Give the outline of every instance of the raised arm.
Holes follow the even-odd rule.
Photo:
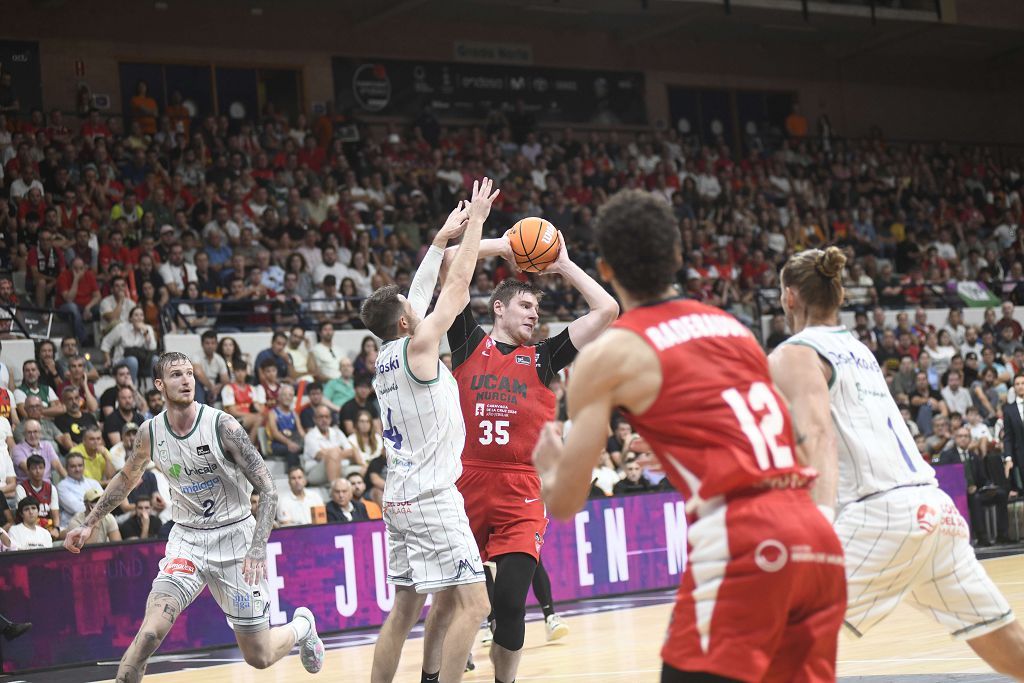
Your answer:
[[[506,234],[499,238],[481,239],[477,259],[480,260],[497,256],[504,258],[514,267],[514,256]],[[448,247],[444,252],[444,257],[441,265],[440,280],[442,284],[447,280],[447,275],[459,247]]]
[[[243,567],[243,575],[249,585],[257,585],[265,574],[267,547],[267,541],[275,519],[278,502],[277,490],[270,472],[263,458],[251,442],[247,433],[234,417],[224,414],[217,424],[218,436],[225,448],[226,453],[240,469],[259,495],[259,501],[256,513],[256,524],[250,548],[246,554]]]
[[[481,238],[483,224],[489,214],[491,206],[499,191],[491,192],[492,182],[488,177],[480,181],[475,181],[468,211],[468,223],[454,260],[433,311],[420,322],[408,346],[410,367],[418,377],[429,378],[436,376],[440,340],[469,301],[469,286],[475,269]]]
[[[425,316],[433,296],[442,262],[444,258],[446,244],[463,231],[465,222],[468,216],[468,206],[464,206],[464,202],[460,201],[456,207],[449,215],[443,227],[437,234],[417,270],[411,284],[408,299],[414,311],[421,317]]]
[[[596,281],[569,258],[564,238],[559,233],[562,246],[558,258],[546,271],[560,274],[584,296],[589,308],[588,313],[570,323],[568,328],[570,339],[577,350],[593,341],[615,321],[619,314],[619,306],[615,299]]]
[[[127,457],[123,468],[115,474],[106,487],[102,495],[81,526],[68,533],[63,544],[65,548],[75,554],[79,553],[97,525],[113,510],[118,507],[131,491],[135,489],[141,480],[151,455],[151,444],[149,438],[149,429],[150,421],[146,420],[140,427],[133,450]]]
[[[793,344],[779,346],[769,357],[769,369],[774,382],[788,402],[796,435],[800,460],[819,473],[812,489],[812,497],[828,518],[834,518],[837,497],[838,471],[837,437],[832,423],[828,383],[833,369],[826,366],[812,347]]]

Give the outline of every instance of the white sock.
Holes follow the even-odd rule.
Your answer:
[[[295,618],[288,624],[291,628],[295,636],[295,642],[297,643],[305,639],[311,633],[311,623],[304,617],[300,616]]]

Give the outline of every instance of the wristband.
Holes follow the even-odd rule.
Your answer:
[[[827,520],[828,520],[829,524],[833,524],[835,520],[835,510],[831,506],[822,504],[818,504],[817,506],[819,510]]]

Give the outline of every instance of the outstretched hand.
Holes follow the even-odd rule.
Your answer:
[[[484,222],[488,216],[493,202],[499,194],[501,190],[494,190],[492,194],[493,182],[490,178],[484,177],[482,180],[474,181],[472,194],[469,206],[469,219]]]
[[[443,226],[437,234],[437,239],[442,240],[446,243],[458,238],[462,235],[468,222],[468,212],[469,204],[465,201],[460,201],[447,218]]]

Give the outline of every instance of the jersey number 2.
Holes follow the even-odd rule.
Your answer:
[[[794,463],[792,448],[778,443],[778,439],[784,428],[785,423],[783,415],[774,394],[768,386],[760,381],[752,385],[745,400],[735,388],[722,392],[722,397],[734,412],[744,433],[752,445],[758,465],[763,471],[773,467],[780,468],[791,467]],[[766,411],[758,424],[751,410]]]
[[[202,505],[204,509],[204,518],[208,518],[213,517],[214,513],[213,509],[215,505],[214,499],[207,499],[202,501]]]
[[[490,445],[492,442],[498,445],[503,445],[508,444],[509,440],[508,426],[511,422],[502,420],[492,422],[488,420],[482,420],[479,425],[483,433],[479,438],[479,442],[484,445]]]

